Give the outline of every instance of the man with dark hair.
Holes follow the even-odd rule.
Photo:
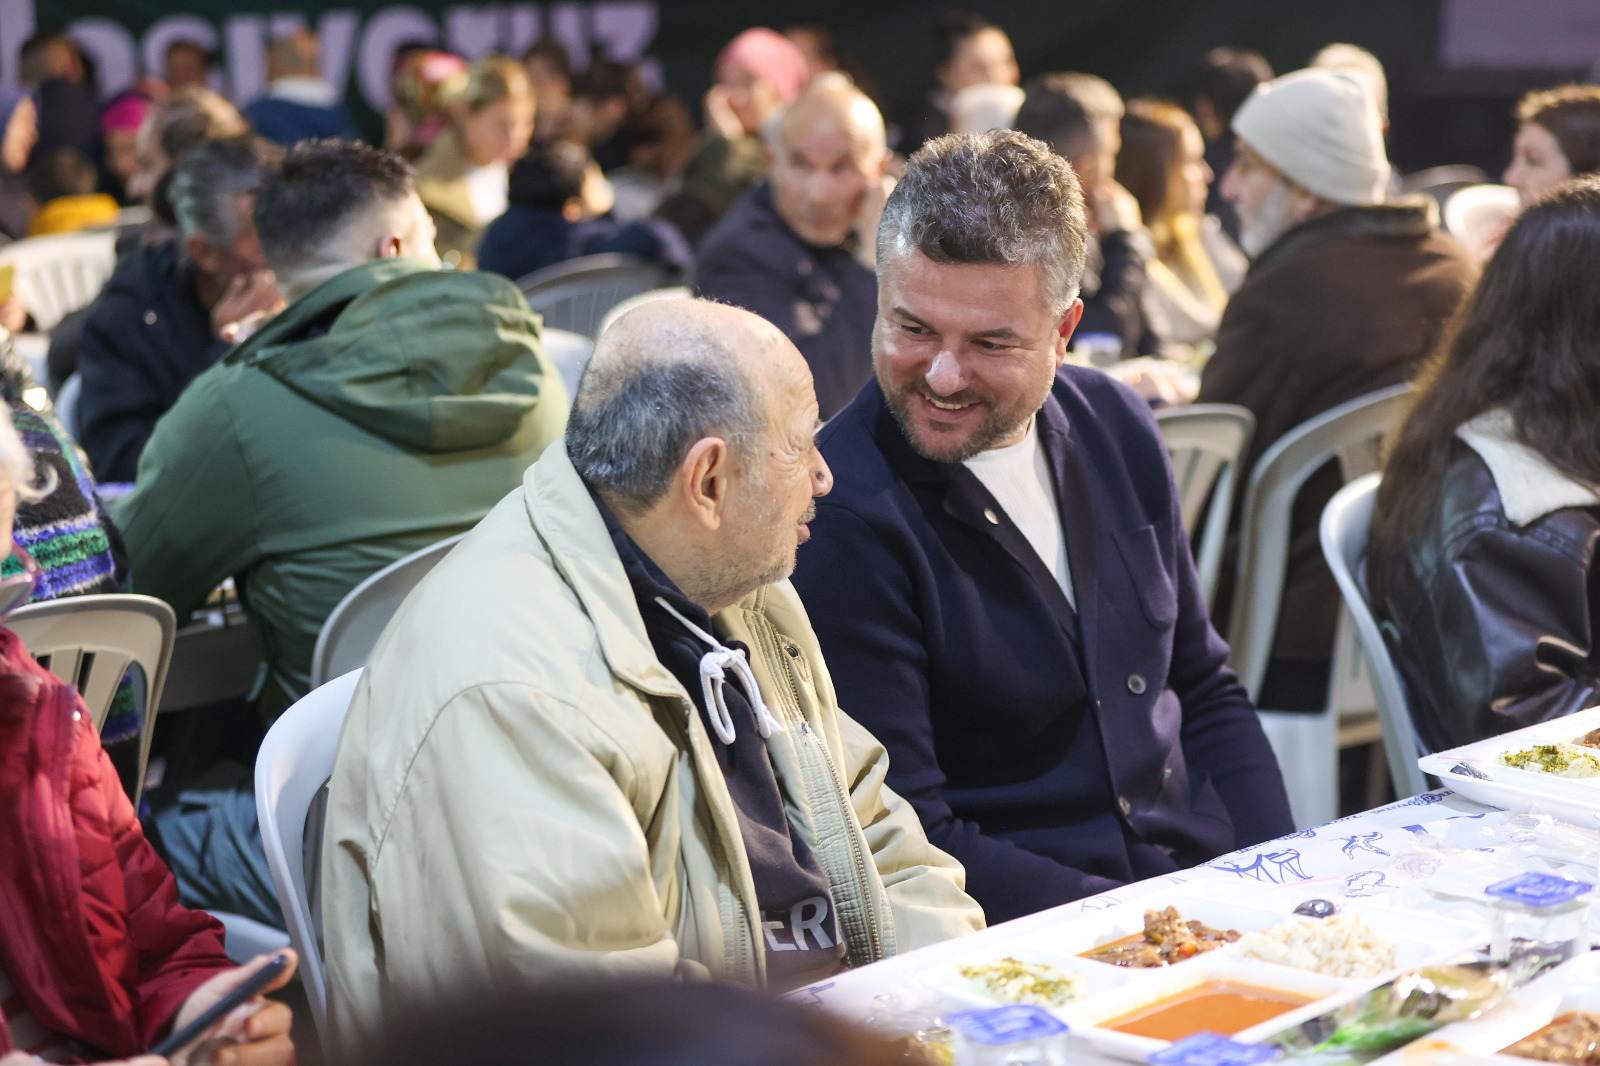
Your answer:
[[[177,232],[172,239],[135,247],[122,256],[112,277],[96,299],[85,318],[77,365],[83,384],[75,431],[99,478],[112,482],[133,482],[140,454],[156,423],[190,383],[228,349],[236,322],[282,304],[258,242],[251,216],[256,193],[282,153],[275,147],[248,135],[206,141],[183,157],[167,186],[167,199],[176,216]]]
[[[1012,131],[941,137],[911,159],[878,227],[878,316],[873,339],[876,379],[819,434],[837,484],[818,505],[813,538],[794,577],[829,663],[839,700],[884,742],[890,756],[888,785],[915,806],[931,841],[964,862],[970,890],[994,923],[1201,862],[1291,830],[1283,781],[1250,702],[1225,663],[1227,649],[1210,624],[1193,565],[1167,455],[1146,402],[1099,371],[1063,366],[1069,338],[1083,313],[1078,294],[1087,238],[1083,200],[1071,169],[1049,146]]]
[[[1235,152],[1235,141],[1231,126],[1234,114],[1258,85],[1272,80],[1274,74],[1271,66],[1261,54],[1251,49],[1222,46],[1209,50],[1190,79],[1184,96],[1206,143],[1205,160],[1217,180],[1211,184],[1205,211],[1218,217],[1231,238],[1239,240],[1238,217],[1232,203],[1222,196],[1220,179],[1232,165]]]
[[[179,38],[168,45],[163,56],[163,79],[172,93],[195,88],[206,88],[212,72],[212,54],[198,42]]]
[[[781,991],[982,926],[957,864],[928,843],[908,805],[883,788],[884,750],[839,710],[805,612],[786,580],[831,476],[816,447],[817,406],[805,360],[772,324],[739,309],[702,301],[660,300],[627,312],[603,334],[582,378],[566,436],[408,598],[372,655],[346,721],[330,785],[323,874],[330,1024],[341,1045],[380,1035],[407,1006],[515,980],[704,976]]]
[[[1080,335],[1111,334],[1121,340],[1124,358],[1134,356],[1145,333],[1142,303],[1147,265],[1155,251],[1143,226],[1137,200],[1114,179],[1124,104],[1118,92],[1103,79],[1085,73],[1056,73],[1033,78],[1025,88],[1025,98],[1014,122],[1015,129],[1050,146],[1072,165],[1083,194],[1089,229],[1085,274],[1082,283],[1083,317],[1076,330]]]
[[[113,221],[121,209],[112,197],[95,191],[99,173],[88,157],[76,148],[61,146],[34,152],[25,175],[28,192],[36,207],[29,228],[29,236],[74,232]]]
[[[223,578],[233,576],[270,649],[260,710],[270,720],[307,691],[313,647],[329,611],[360,581],[385,565],[476,523],[565,425],[566,391],[541,352],[536,319],[515,287],[499,275],[440,271],[428,214],[416,195],[411,168],[394,154],[346,141],[308,141],[290,151],[256,197],[254,217],[262,251],[290,305],[191,385],[156,428],[140,461],[136,491],[119,501],[112,515],[125,535],[135,590],[165,599],[185,618]]]

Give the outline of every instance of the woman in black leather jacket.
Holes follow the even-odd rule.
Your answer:
[[[1600,535],[1600,295],[1600,179],[1584,178],[1562,185],[1526,210],[1504,238],[1435,361],[1424,374],[1419,398],[1395,442],[1375,505],[1367,562],[1372,595],[1407,691],[1420,740],[1435,751],[1566,715],[1600,702],[1600,661],[1594,632],[1600,613],[1600,575],[1593,564]]]

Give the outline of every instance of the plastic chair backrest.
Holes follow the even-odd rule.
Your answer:
[[[255,797],[263,846],[292,945],[300,955],[300,971],[318,1033],[326,1033],[326,975],[310,895],[305,861],[308,819],[324,817],[317,796],[332,774],[341,729],[362,673],[359,668],[315,689],[284,712],[269,730],[259,749],[255,766]],[[322,825],[311,826],[314,836],[320,840]]]
[[[1423,753],[1411,718],[1403,684],[1368,599],[1364,562],[1372,511],[1382,475],[1373,472],[1348,483],[1332,498],[1321,516],[1319,531],[1322,549],[1351,616],[1373,685],[1391,779],[1398,799],[1429,791],[1427,781],[1416,760]]]
[[[315,646],[310,676],[310,684],[314,689],[348,672],[364,666],[384,629],[407,595],[465,534],[459,534],[440,541],[403,558],[374,573],[351,590],[332,611],[323,626]]]
[[[105,230],[94,232],[55,235],[23,239],[0,248],[0,266],[11,265],[15,268],[14,288],[25,301],[38,329],[48,332],[67,314],[89,304],[103,287],[115,267],[115,231]]]
[[[75,440],[81,435],[76,419],[76,410],[82,393],[82,380],[80,372],[74,371],[63,383],[54,401],[54,413],[61,424]]]
[[[1153,413],[1170,457],[1185,527],[1193,538],[1202,519],[1205,527],[1199,531],[1199,550],[1195,561],[1203,596],[1208,606],[1214,600],[1238,478],[1238,467],[1254,433],[1255,420],[1252,412],[1242,406],[1225,404],[1199,404],[1159,408]]]
[[[558,371],[567,389],[569,400],[576,396],[577,387],[584,368],[595,347],[595,341],[584,335],[563,329],[546,328],[541,330],[541,338],[546,356]]]
[[[672,275],[668,267],[623,254],[608,253],[575,258],[535,272],[517,281],[532,310],[543,315],[545,327],[569,330],[591,338],[597,337],[606,313],[623,300],[666,285]]]
[[[658,300],[667,299],[683,299],[692,297],[692,290],[686,286],[671,286],[651,290],[623,300],[607,312],[602,321],[597,337],[605,332],[615,320],[638,306]]]
[[[1285,434],[1261,456],[1250,476],[1242,514],[1239,552],[1228,636],[1231,649],[1230,664],[1253,700],[1257,698],[1270,658],[1287,570],[1292,506],[1305,481],[1328,461],[1337,459],[1344,482],[1377,469],[1380,441],[1405,415],[1412,386],[1401,384],[1363,396],[1328,410]]]
[[[143,715],[134,802],[137,807],[153,735],[154,720],[173,651],[177,623],[171,606],[147,595],[107,594],[69,597],[22,606],[5,621],[37,661],[80,692],[96,730],[103,726],[118,688],[131,663],[138,663],[143,682]]]

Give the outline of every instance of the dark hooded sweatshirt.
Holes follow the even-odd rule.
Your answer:
[[[313,647],[327,615],[357,583],[392,561],[475,524],[500,498],[520,484],[523,471],[564,429],[569,399],[541,350],[537,321],[514,285],[498,275],[438,271],[417,260],[386,259],[345,271],[303,296],[195,381],[156,427],[139,463],[136,491],[116,503],[112,516],[126,537],[134,591],[163,598],[184,618],[226,577],[233,576],[266,641],[269,671],[260,706],[273,718],[307,690]]]

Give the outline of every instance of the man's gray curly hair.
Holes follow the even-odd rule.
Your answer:
[[[880,279],[891,258],[916,250],[938,263],[1038,265],[1057,314],[1064,314],[1077,298],[1086,258],[1087,228],[1082,191],[1071,166],[1044,143],[1009,129],[992,131],[944,136],[929,142],[909,159],[905,174],[888,199],[877,233],[877,267]]]

